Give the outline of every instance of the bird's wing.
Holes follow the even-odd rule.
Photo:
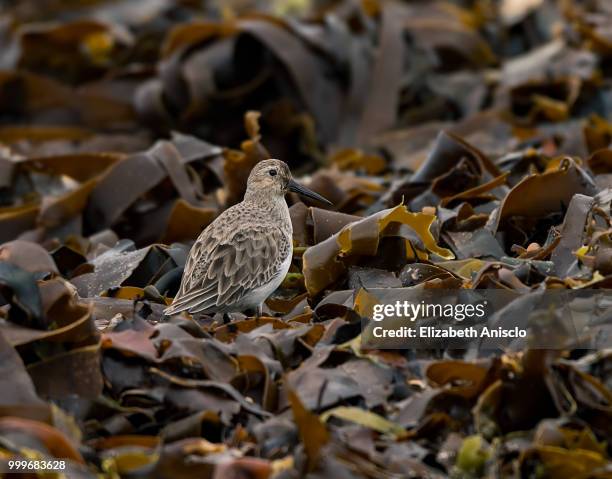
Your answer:
[[[188,311],[192,313],[213,311],[221,306],[228,306],[238,302],[246,293],[271,281],[278,272],[282,262],[290,252],[290,242],[280,228],[272,226],[252,225],[240,227],[229,235],[222,236],[218,230],[205,231],[192,247],[183,275],[179,291],[171,306],[163,312],[167,315]]]

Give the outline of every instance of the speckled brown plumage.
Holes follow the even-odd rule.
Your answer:
[[[164,311],[168,315],[186,311],[193,313],[233,312],[251,308],[260,308],[263,302],[283,280],[290,265],[292,253],[292,229],[288,207],[284,198],[291,180],[291,174],[287,165],[280,160],[265,160],[256,165],[250,175],[244,200],[224,212],[201,233],[192,248],[184,271],[179,291],[171,306]]]

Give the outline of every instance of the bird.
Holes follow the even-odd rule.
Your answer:
[[[250,172],[243,201],[227,209],[203,230],[191,248],[183,273],[179,290],[170,306],[163,311],[167,317],[186,311],[191,314],[226,314],[256,309],[257,318],[262,315],[263,302],[278,288],[290,268],[293,253],[292,224],[285,196],[290,190],[325,204],[332,205],[327,199],[293,180],[289,167],[285,162],[275,159],[267,159],[256,164]]]

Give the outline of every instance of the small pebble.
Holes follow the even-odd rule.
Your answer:
[[[532,242],[532,243],[528,245],[527,250],[529,252],[535,251],[539,249],[540,249],[540,245],[536,242]]]
[[[436,208],[431,206],[426,206],[422,208],[422,212],[423,214],[434,215],[436,214]]]

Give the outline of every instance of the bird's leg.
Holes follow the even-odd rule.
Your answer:
[[[257,307],[256,314],[256,318],[258,319],[262,316],[263,310],[263,303],[260,303]]]
[[[227,324],[231,322],[233,320],[232,316],[229,313],[225,312],[227,313],[223,313],[223,324]]]

